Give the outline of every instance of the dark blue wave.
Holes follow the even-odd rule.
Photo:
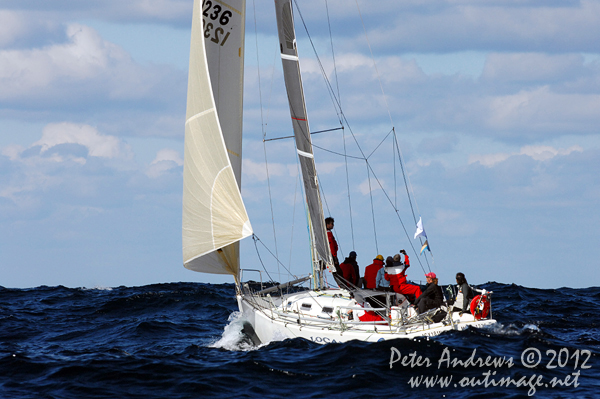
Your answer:
[[[500,322],[492,328],[446,333],[434,338],[367,343],[355,341],[343,344],[320,345],[301,339],[274,342],[256,349],[242,333],[232,284],[221,285],[182,283],[100,289],[41,287],[30,289],[0,288],[0,398],[93,398],[304,397],[310,398],[333,397],[455,397],[466,398],[489,397],[512,398],[533,396],[555,398],[570,397],[595,398],[600,390],[599,354],[600,344],[600,288],[572,289],[539,289],[490,282],[482,286],[494,292],[494,317]],[[522,356],[531,355],[534,362],[539,352],[539,363],[530,368],[523,364]],[[440,383],[450,378],[450,386],[441,388]]]

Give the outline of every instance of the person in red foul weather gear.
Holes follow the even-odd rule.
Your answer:
[[[340,266],[342,273],[343,278],[354,286],[358,286],[360,277],[358,265],[356,259],[357,255],[355,251],[351,251],[349,255]]]
[[[395,254],[392,268],[386,268],[386,272],[385,279],[389,281],[394,291],[403,295],[412,302],[421,295],[421,290],[419,286],[407,283],[406,271],[410,265],[409,257],[404,249],[400,251],[405,257],[405,262],[402,264],[400,254]]]
[[[337,241],[333,235],[332,230],[334,226],[334,219],[331,217],[326,217],[325,221],[327,232],[328,240],[335,268],[338,273],[342,273],[339,267],[339,261],[337,257],[338,247]]]
[[[373,263],[365,268],[364,277],[364,284],[366,289],[376,289],[377,287],[376,282],[376,278],[379,271],[383,266],[384,264],[382,255],[378,255],[373,261]]]

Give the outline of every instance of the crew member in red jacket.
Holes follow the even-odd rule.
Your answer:
[[[398,253],[394,257],[393,266],[385,269],[387,273],[384,278],[389,281],[394,291],[403,295],[406,296],[409,301],[414,302],[421,294],[421,290],[419,286],[407,283],[406,275],[406,271],[410,265],[409,258],[404,249],[400,251],[405,257],[404,265],[401,261],[401,257]]]
[[[336,240],[331,230],[333,229],[334,225],[334,219],[331,217],[326,217],[325,221],[330,249],[332,256],[334,265],[337,273],[342,275],[342,273],[337,255],[338,249],[338,245]]]
[[[352,285],[350,287],[354,286],[358,287],[360,277],[359,272],[359,268],[356,259],[357,255],[355,251],[351,251],[349,255],[340,266],[342,273],[343,278]]]
[[[382,255],[377,255],[377,257],[373,260],[373,264],[370,265],[365,268],[364,277],[364,282],[365,288],[370,289],[376,289],[376,278],[378,271],[382,268],[384,263]]]

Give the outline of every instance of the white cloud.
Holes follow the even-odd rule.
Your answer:
[[[530,129],[538,132],[542,130],[563,132],[567,129],[590,129],[600,114],[600,94],[576,93],[571,94],[556,92],[546,85],[532,90],[522,90],[515,94],[494,97],[489,100],[489,126],[498,129]]]
[[[41,139],[33,143],[27,148],[17,145],[11,145],[1,148],[0,154],[9,160],[11,173],[0,190],[0,196],[10,200],[22,209],[56,205],[62,201],[61,197],[67,195],[73,198],[91,196],[97,196],[101,186],[107,184],[108,180],[103,173],[97,175],[100,170],[107,172],[109,177],[115,169],[125,173],[135,173],[136,167],[132,165],[133,153],[130,146],[117,137],[101,134],[91,126],[65,122],[50,124],[44,127]],[[118,177],[114,177],[114,184],[122,184]],[[90,168],[85,167],[91,164]]]
[[[343,163],[339,162],[319,162],[317,166],[318,166],[318,171],[319,175],[331,174],[336,173],[337,170],[344,165]]]
[[[243,169],[242,167],[243,174],[252,180],[265,181],[267,180],[267,170],[264,163],[256,162],[250,159],[244,159],[243,162]],[[295,168],[295,165],[286,165],[281,163],[277,163],[273,162],[268,164],[268,173],[269,177],[273,177],[290,176],[293,172],[292,167]]]
[[[5,100],[12,98],[22,98],[29,95],[39,95],[41,90],[46,90],[47,86],[64,84],[63,80],[67,78],[73,82],[96,78],[100,75],[111,65],[130,61],[128,55],[116,45],[103,41],[99,35],[91,28],[77,24],[70,24],[67,29],[68,43],[49,46],[41,49],[27,50],[10,50],[0,51],[0,82],[4,89],[0,95],[0,99]]]
[[[19,15],[17,13],[5,10],[0,10],[0,48],[11,44],[15,41],[17,37],[26,33],[27,31],[27,27],[23,20],[23,18]]]
[[[33,144],[35,146],[41,146],[41,154],[53,147],[62,144],[78,144],[88,148],[90,156],[110,158],[132,159],[133,155],[129,146],[116,137],[107,135],[101,135],[94,127],[64,122],[62,123],[50,124],[45,127],[41,139]]]
[[[469,155],[469,164],[478,163],[484,166],[491,167],[514,156],[525,155],[537,161],[546,161],[558,156],[563,156],[571,154],[573,152],[583,152],[583,148],[577,145],[564,149],[541,145],[529,145],[521,148],[519,152],[511,153],[500,153],[480,155]]]
[[[122,22],[140,22],[189,23],[189,16],[191,15],[192,3],[186,0],[132,0],[125,2],[118,0],[107,0],[82,2],[78,0],[67,0],[56,2],[45,2],[41,3],[37,0],[4,0],[3,6],[22,11],[36,11],[47,19],[65,17],[79,19],[92,18]]]
[[[361,182],[358,186],[359,190],[363,195],[367,195],[371,192],[375,192],[381,189],[382,185],[385,190],[386,188],[386,184],[384,179],[380,178],[379,177],[378,181],[372,178],[370,182],[369,179],[367,179]]]
[[[173,169],[179,167],[183,165],[183,160],[179,152],[173,149],[165,148],[158,151],[156,157],[151,163],[146,172],[147,177],[156,178]]]
[[[583,152],[583,148],[577,145],[570,147],[566,149],[557,149],[550,146],[535,146],[526,146],[521,149],[521,154],[529,156],[537,161],[543,161],[551,159],[557,156],[563,156],[568,155],[573,152]]]
[[[490,80],[495,82],[504,81],[518,82],[539,81],[547,82],[562,81],[572,77],[584,73],[584,57],[580,54],[555,54],[533,53],[493,53],[487,55],[482,75],[482,79]]]
[[[154,164],[165,161],[171,161],[180,166],[184,165],[183,164],[183,160],[179,152],[172,149],[166,148],[157,152],[156,158],[152,162],[151,164]]]
[[[0,50],[0,110],[16,118],[22,118],[25,111],[29,120],[33,116],[46,118],[49,112],[65,120],[84,120],[88,123],[93,120],[106,131],[140,135],[173,135],[177,126],[180,126],[185,110],[185,72],[164,66],[138,64],[120,47],[103,39],[93,28],[79,24],[68,24],[65,31],[66,40],[39,48]]]
[[[363,7],[366,12],[378,14],[371,17],[371,25],[367,24],[371,43],[380,51],[396,51],[400,48],[419,52],[491,49],[498,50],[515,49],[530,51],[542,48],[546,50],[596,51],[597,45],[594,40],[600,33],[597,17],[600,10],[600,4],[596,1],[591,0],[554,4],[548,2],[511,4],[507,2],[486,2],[470,0],[457,2],[451,1],[439,1],[437,6],[424,7],[423,2],[398,2],[384,6],[379,3],[380,7]]]
[[[12,161],[19,159],[20,154],[26,149],[22,146],[18,145],[10,145],[5,147],[0,148],[0,154],[5,156],[7,157]]]

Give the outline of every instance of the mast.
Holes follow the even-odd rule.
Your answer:
[[[304,97],[298,57],[291,0],[275,0],[277,23],[284,77],[298,156],[300,164],[304,187],[313,267],[313,288],[318,289],[322,288],[323,284],[322,270],[325,264],[331,271],[333,267],[333,262],[327,238],[320,194]]]

